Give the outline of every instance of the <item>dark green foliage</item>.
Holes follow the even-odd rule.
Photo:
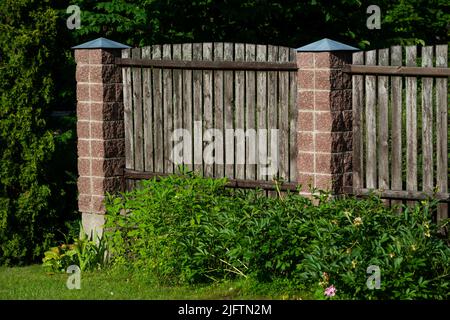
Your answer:
[[[450,249],[431,221],[431,203],[425,202],[411,209],[404,208],[400,215],[394,209],[386,208],[378,197],[359,201],[352,198],[330,199],[327,194],[321,194],[312,200],[290,193],[280,198],[269,198],[258,192],[224,189],[225,180],[204,179],[195,176],[179,177],[170,176],[159,182],[153,180],[143,181],[142,188],[116,197],[110,197],[107,206],[107,230],[106,234],[113,265],[127,268],[163,284],[196,283],[240,277],[250,277],[266,282],[286,280],[294,287],[317,291],[320,298],[326,286],[333,285],[337,288],[337,298],[372,299],[447,298],[450,286]],[[381,290],[371,290],[366,287],[368,275],[366,271],[371,264],[381,268]],[[324,272],[329,276],[326,282],[323,278]]]
[[[56,12],[48,6],[48,1],[7,0],[0,3],[0,12],[5,13],[0,16],[0,163],[0,264],[13,264],[29,262],[41,257],[45,250],[55,237],[56,230],[61,224],[57,222],[66,219],[56,207],[49,204],[61,196],[61,183],[54,177],[63,177],[60,173],[52,171],[50,165],[54,159],[55,147],[61,142],[61,138],[55,138],[52,132],[48,129],[46,120],[54,101],[54,63],[58,62]]]
[[[444,43],[448,42],[449,3],[445,0],[405,0],[401,1],[381,0],[374,1],[346,0],[337,1],[323,0],[300,1],[294,0],[273,1],[261,0],[195,0],[191,1],[179,0],[123,0],[105,1],[79,0],[75,1],[81,8],[82,28],[76,32],[83,40],[90,40],[98,36],[104,36],[136,46],[161,43],[198,42],[221,41],[272,44],[296,47],[327,37],[364,48],[380,48],[395,44],[427,44]],[[366,26],[366,21],[369,16],[366,12],[368,5],[378,5],[381,10],[381,30],[369,30]]]

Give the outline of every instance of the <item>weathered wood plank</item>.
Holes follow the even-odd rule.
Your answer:
[[[235,129],[240,131],[235,131],[236,135],[236,140],[235,144],[236,148],[235,153],[235,179],[245,179],[245,153],[246,141],[244,133],[245,129],[245,71],[235,71],[235,79],[234,77],[235,85]],[[240,43],[236,43],[234,48],[235,52],[235,61],[245,61],[245,48],[244,44]],[[238,133],[242,132],[242,134]]]
[[[353,194],[356,196],[365,196],[373,194],[385,199],[418,200],[436,199],[442,202],[450,202],[450,194],[446,193],[438,193],[418,191],[398,190],[383,190],[362,188],[354,191]]]
[[[246,130],[256,130],[256,72],[252,71],[246,71],[245,78],[246,76],[246,81],[245,85],[246,89],[245,93],[246,95]],[[256,143],[247,143],[246,146],[246,171],[245,175],[246,179],[256,180]],[[245,44],[245,58],[246,62],[251,62],[255,61],[256,57],[256,46],[252,44]]]
[[[279,107],[278,105],[279,113],[279,134],[280,132],[279,141],[279,175],[281,179],[288,181],[289,179],[289,109],[289,77],[288,73],[284,72],[278,72],[279,86]],[[279,61],[288,61],[289,57],[289,48],[283,47],[279,47]]]
[[[183,150],[183,158],[184,164],[188,170],[193,170],[193,116],[192,86],[192,70],[183,70],[182,73],[182,95],[183,99],[182,103],[183,111],[183,129],[185,129],[191,133],[190,138],[191,139],[190,143],[185,144],[191,147],[190,150]],[[192,60],[192,43],[182,44],[182,59],[186,61]],[[185,137],[187,140],[189,137]]]
[[[391,136],[391,189],[396,190],[402,190],[402,107],[402,77],[391,77],[391,117],[392,121]],[[391,66],[402,66],[402,46],[393,46],[391,49]],[[392,204],[396,205],[400,205],[402,201],[393,201]]]
[[[446,68],[438,68],[416,67],[412,67],[392,66],[388,66],[350,65],[345,65],[342,70],[347,73],[355,74],[376,75],[385,75],[408,76],[414,76],[437,77],[441,77],[445,78],[450,76],[450,70]]]
[[[436,159],[437,161],[436,182],[440,192],[448,192],[448,114],[448,95],[447,79],[436,79],[436,122],[437,142]],[[436,45],[436,67],[447,67],[448,63],[448,45]],[[438,221],[448,218],[449,204],[439,205],[437,216]]]
[[[142,69],[143,87],[143,125],[144,135],[143,133],[144,141],[144,171],[153,171],[154,166],[153,165],[153,122],[152,99],[152,89],[151,85],[152,75],[152,70],[148,69]],[[142,48],[142,58],[151,58],[151,47],[147,46]]]
[[[163,127],[163,105],[162,92],[163,88],[162,79],[162,70],[153,70],[152,73],[153,78],[152,85],[153,101],[154,123],[154,140],[155,164],[154,168],[156,172],[163,173],[164,171],[163,142],[164,144],[163,135],[164,134]],[[153,45],[152,48],[152,59],[161,59],[162,54],[161,45]]]
[[[142,104],[143,100],[142,95],[142,69],[134,67],[132,69],[133,91],[133,113],[134,117],[133,121],[134,131],[134,140],[135,148],[134,146],[135,168],[137,170],[144,170],[144,150],[143,127],[143,111]],[[141,58],[141,48],[133,48],[132,51],[132,58]]]
[[[268,156],[272,158],[277,157],[273,159],[270,159],[271,165],[273,165],[273,161],[278,163],[278,149],[279,141],[272,141],[276,134],[270,134],[277,131],[274,130],[278,130],[278,110],[277,106],[278,92],[278,81],[277,72],[271,72],[273,71],[267,73],[267,106],[268,120],[267,118],[268,126]],[[279,57],[278,56],[279,47],[275,46],[269,45],[267,51],[267,61],[272,62],[277,61]],[[278,174],[278,167],[276,171],[273,175],[268,175],[268,180],[272,180],[273,178],[277,178]],[[275,136],[279,139],[278,135]]]
[[[203,126],[205,131],[209,129],[213,129],[213,94],[212,71],[210,70],[204,70],[203,73]],[[213,48],[212,43],[203,43],[203,61],[213,61]],[[210,163],[204,162],[204,175],[208,177],[213,177],[214,171],[214,163]],[[214,160],[213,158],[209,160]]]
[[[376,124],[376,76],[366,76],[365,86],[366,96],[366,108],[365,112],[366,116],[365,122],[366,126],[366,144],[367,148],[366,157],[366,185],[368,189],[377,188],[377,164],[376,139],[377,135]],[[376,50],[366,51],[366,64],[371,65],[376,65]]]
[[[422,190],[429,191],[433,189],[433,107],[432,100],[433,78],[422,78],[422,181]],[[426,47],[422,47],[422,67],[433,67],[433,46],[428,46]]]
[[[202,78],[202,71],[198,70],[193,70],[193,112],[194,130],[193,134],[194,142],[194,170],[199,173],[203,174],[203,118],[202,105],[203,101]],[[202,43],[193,43],[193,60],[202,60],[202,54],[203,48]]]
[[[267,106],[268,140],[268,148],[267,150],[270,161],[269,168],[274,166],[276,163],[276,172],[269,172],[267,178],[270,182],[278,177],[278,147],[279,141],[274,140],[278,138],[278,112],[277,108],[278,82],[277,72],[269,71],[271,72],[267,72]],[[267,48],[267,62],[273,62],[278,60],[278,53],[279,47],[270,45]],[[267,195],[274,197],[278,196],[276,191],[269,191]]]
[[[297,71],[298,69],[295,62],[290,62],[284,63],[276,62],[272,63],[268,62],[252,62],[226,61],[163,61],[153,60],[129,59],[115,58],[115,65],[126,66],[134,66],[146,68],[184,69],[195,70],[217,70],[240,71],[246,71],[250,70],[259,71]]]
[[[125,167],[127,168],[134,169],[134,144],[133,121],[132,91],[131,68],[122,68],[123,84],[124,117],[125,139]],[[131,49],[122,49],[122,57],[127,58],[131,56]]]
[[[163,69],[163,104],[164,134],[164,172],[171,173],[173,172],[174,166],[173,162],[171,160],[171,154],[173,150],[173,144],[171,139],[173,131],[173,99],[172,92],[173,94],[172,79],[172,70]],[[166,43],[163,47],[163,51],[162,58],[166,60],[172,60],[172,45]]]
[[[378,99],[378,143],[377,141],[378,149],[378,187],[384,189],[389,189],[389,150],[388,137],[389,131],[388,122],[388,88],[389,80],[387,76],[378,76]],[[380,65],[389,65],[389,49],[380,49],[378,52],[379,56],[378,63]]]
[[[227,182],[226,187],[235,188],[248,188],[255,189],[257,188],[265,190],[276,190],[275,182],[271,181],[257,180],[229,179],[228,179],[228,184]],[[151,179],[155,178],[158,182],[161,178],[169,176],[169,174],[165,173],[144,172],[140,171],[130,170],[125,170],[124,174],[127,180],[131,182],[138,180]],[[290,182],[286,182],[280,185],[280,190],[285,191],[297,191],[298,186],[297,183]]]
[[[233,84],[233,80],[234,76],[233,71],[224,71],[224,126],[225,130],[230,129],[234,129],[233,117],[234,111],[234,103]],[[225,176],[229,178],[234,178],[234,155],[235,151],[234,142],[234,134],[225,134],[225,158],[226,162],[225,167]],[[224,43],[224,60],[228,61],[232,61],[233,59],[234,46],[233,43]]]
[[[289,74],[289,134],[288,132],[289,140],[289,181],[293,182],[297,180],[297,116],[298,112],[297,101],[297,72],[292,72],[292,70]],[[289,49],[289,61],[296,61],[296,51],[293,49]]]
[[[268,162],[267,159],[267,88],[267,73],[259,71],[256,74],[257,87],[256,96],[257,124],[257,180],[267,180],[267,176],[262,169],[266,167]],[[267,57],[267,46],[263,45],[257,45],[256,50],[256,61],[266,61]]]
[[[352,78],[352,83],[353,87],[352,94],[353,130],[353,140],[352,163],[353,170],[352,185],[354,189],[360,189],[363,185],[363,137],[362,132],[363,128],[362,117],[362,113],[364,102],[364,76],[354,75]],[[353,64],[364,64],[364,52],[353,53]]]
[[[182,70],[173,70],[172,80],[173,82],[173,129],[183,129],[183,114],[182,97],[183,99],[182,92]],[[172,48],[172,60],[182,60],[182,48],[181,44],[174,44]],[[174,168],[177,172],[180,164],[174,163]],[[175,144],[175,141],[172,143]]]
[[[406,157],[407,172],[406,177],[407,175],[406,183],[407,191],[417,191],[417,99],[417,79],[414,77],[406,77],[406,134],[407,140],[406,147],[407,159]],[[406,66],[416,66],[417,50],[416,46],[408,46],[406,49]]]
[[[223,71],[215,70],[214,74],[214,126],[222,135],[222,139],[224,136],[224,101],[223,103],[224,95],[224,85],[223,83],[224,75]],[[219,141],[215,146],[215,157],[216,161],[214,169],[214,177],[220,178],[225,176],[224,167],[224,141]],[[214,61],[222,61],[224,57],[224,47],[223,43],[214,43]]]

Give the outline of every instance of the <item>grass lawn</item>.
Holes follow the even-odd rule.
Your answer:
[[[199,299],[203,300],[212,299],[250,299],[309,299],[313,297],[300,293],[287,293],[282,285],[255,285],[245,280],[220,283],[210,285],[182,287],[161,287],[148,284],[132,279],[127,274],[109,274],[105,272],[85,272],[81,274],[81,290],[68,290],[66,284],[69,274],[49,274],[39,265],[32,266],[8,268],[0,266],[0,299],[98,299],[102,300],[111,299],[145,299],[160,300],[183,299]]]

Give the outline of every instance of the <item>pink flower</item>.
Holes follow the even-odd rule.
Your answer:
[[[328,296],[326,297],[331,297],[335,296],[337,290],[336,289],[333,284],[332,286],[331,284],[331,286],[327,287],[324,292],[324,295]]]

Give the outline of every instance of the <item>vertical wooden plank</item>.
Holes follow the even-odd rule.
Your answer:
[[[125,167],[128,169],[134,169],[134,144],[133,121],[132,98],[132,87],[131,68],[122,67],[123,85],[123,92],[124,114],[125,141]],[[131,58],[131,49],[122,49],[122,58]]]
[[[293,182],[297,181],[297,120],[298,109],[297,106],[297,72],[292,72],[292,70],[289,74],[289,135],[289,180]],[[296,61],[296,51],[293,49],[289,49],[289,61],[294,62]]]
[[[212,70],[204,70],[203,73],[203,126],[205,131],[209,129],[213,129],[213,96]],[[203,60],[209,61],[213,61],[213,48],[212,43],[203,43]],[[204,163],[204,175],[208,177],[213,177],[214,171],[214,164]]]
[[[236,71],[234,80],[235,82],[235,130],[240,130],[245,131],[245,71]],[[235,148],[235,178],[240,179],[245,179],[245,162],[246,138],[235,131],[236,137]],[[245,61],[245,49],[244,44],[240,43],[235,43],[235,61]]]
[[[133,124],[134,128],[135,160],[135,170],[142,171],[144,170],[144,152],[143,148],[144,144],[143,137],[143,111],[142,104],[143,100],[142,95],[142,69],[137,67],[132,67],[133,93],[133,110],[134,118]],[[132,51],[132,58],[141,58],[141,48],[133,48]]]
[[[433,188],[433,111],[432,96],[433,78],[424,77],[422,80],[422,161],[422,190],[427,191],[431,191]],[[428,46],[426,47],[422,47],[422,67],[433,67],[433,46]]]
[[[182,70],[173,69],[173,125],[174,125],[173,129],[183,129],[183,121],[182,98]],[[182,56],[182,49],[181,44],[174,44],[172,50],[172,60],[181,60]],[[181,165],[174,162],[174,169],[176,173],[178,170]]]
[[[391,189],[396,190],[402,190],[402,107],[402,77],[391,77],[391,114],[392,124],[391,135],[392,139],[391,160]],[[391,66],[402,66],[402,46],[393,46],[391,49]],[[402,201],[393,199],[392,204],[397,205],[401,205]]]
[[[279,177],[286,181],[289,180],[289,141],[288,143],[289,135],[289,76],[288,72],[282,71],[278,72],[279,82],[279,95],[278,99],[279,103],[278,107],[279,113],[279,140],[280,144],[279,149]],[[283,47],[279,47],[279,62],[287,62],[289,58],[289,48]]]
[[[152,92],[151,84],[152,72],[150,68],[144,68],[142,72],[143,72],[143,119],[144,141],[144,160],[145,158],[144,169],[146,171],[153,172],[154,165],[153,164],[153,122],[152,99]],[[142,48],[142,59],[151,59],[151,47],[147,46],[147,47]]]
[[[437,163],[436,182],[440,192],[448,192],[448,105],[447,78],[436,78],[436,123],[437,145],[436,157]],[[436,48],[436,67],[448,67],[448,45],[438,45]],[[439,221],[448,218],[449,204],[440,204],[438,208],[437,219]]]
[[[194,130],[193,134],[194,142],[193,146],[194,148],[194,170],[199,173],[204,174],[203,169],[203,119],[202,100],[203,96],[202,83],[202,70],[193,70],[193,112]],[[193,43],[193,60],[202,60],[202,55],[203,47],[201,43]]]
[[[183,128],[190,132],[191,136],[190,135],[191,140],[189,145],[191,146],[191,150],[184,150],[183,158],[184,164],[188,170],[193,170],[193,140],[192,142],[193,134],[193,113],[192,90],[192,70],[182,70],[182,91],[183,123]],[[182,59],[188,61],[192,60],[192,43],[182,44]],[[185,137],[186,139],[189,137]]]
[[[406,158],[407,169],[406,186],[408,191],[417,191],[417,99],[417,81],[416,77],[406,77],[406,135],[407,141],[406,146],[407,160]],[[417,51],[416,46],[408,46],[406,49],[406,66],[416,66]],[[410,202],[408,203],[412,204],[415,202]]]
[[[164,144],[163,135],[164,131],[163,122],[163,113],[162,80],[162,69],[153,69],[152,72],[153,79],[152,83],[154,122],[154,160],[155,158],[154,168],[155,172],[160,173],[164,173],[164,165],[163,142]],[[153,45],[152,48],[152,59],[158,60],[161,59],[162,54],[161,45]]]
[[[357,191],[363,187],[363,160],[364,162],[363,154],[362,113],[364,102],[364,76],[360,75],[352,75],[352,96],[353,130],[353,140],[352,163],[353,170],[352,177],[352,182],[353,190]],[[364,52],[357,52],[353,54],[352,63],[356,65],[364,65]]]
[[[168,69],[163,69],[163,114],[164,124],[163,122],[164,130],[164,173],[173,173],[174,166],[171,160],[170,160],[173,149],[173,144],[171,140],[172,135],[173,131],[173,116],[172,75],[172,70]],[[169,44],[165,44],[163,47],[163,60],[172,60],[172,46]]]
[[[267,166],[268,163],[267,158],[267,87],[267,71],[256,71],[257,91],[256,90],[257,98],[256,96],[257,123],[257,142],[256,140],[257,148],[257,179],[262,180],[267,180],[267,175],[263,174],[262,168]],[[257,45],[256,50],[256,61],[261,61],[259,62],[267,61],[267,45]]]
[[[246,71],[245,75],[246,79],[245,87],[246,89],[245,93],[246,97],[246,130],[249,132],[256,129],[256,72],[252,71]],[[256,143],[247,143],[246,146],[246,170],[245,175],[246,179],[252,180],[256,180]],[[256,60],[256,46],[252,44],[245,44],[245,60],[250,62]],[[255,136],[256,139],[256,133]]]
[[[376,76],[366,76],[365,86],[366,96],[366,108],[365,112],[366,116],[366,139],[367,143],[366,166],[366,180],[367,188],[372,189],[377,188],[377,167],[376,136],[377,138],[376,129]],[[376,65],[376,50],[366,51],[366,65]]]
[[[233,118],[234,108],[233,80],[234,75],[232,71],[224,71],[224,123],[225,131],[228,129],[234,129]],[[234,154],[235,150],[234,145],[234,135],[225,133],[225,176],[229,178],[234,178]],[[224,43],[224,61],[233,61],[233,57],[234,47],[233,43]]]
[[[277,106],[278,92],[277,93],[278,85],[278,79],[276,71],[268,71],[267,74],[267,104],[268,120],[267,118],[268,126],[268,147],[267,151],[269,156],[278,158],[278,143],[273,144],[271,137],[271,132],[278,129],[278,110]],[[269,45],[267,51],[267,61],[272,62],[277,62],[279,57],[278,56],[279,47],[275,46]],[[267,176],[268,180],[272,180],[273,178],[277,178],[279,172],[277,172],[272,176]],[[272,150],[276,150],[276,154],[272,154]],[[273,159],[276,161],[279,159]]]
[[[379,76],[378,79],[378,118],[378,169],[378,188],[386,190],[389,189],[389,156],[388,133],[388,88],[389,78],[386,76]],[[389,65],[389,49],[382,49],[378,51],[379,56],[378,65],[385,66]]]
[[[224,137],[224,106],[223,102],[224,94],[224,90],[223,83],[224,75],[223,71],[215,70],[214,73],[214,127],[222,133],[222,137]],[[224,140],[221,144],[216,144],[215,155],[216,162],[214,170],[214,176],[218,178],[224,177]],[[224,55],[224,47],[223,43],[214,43],[214,61],[223,61]]]

